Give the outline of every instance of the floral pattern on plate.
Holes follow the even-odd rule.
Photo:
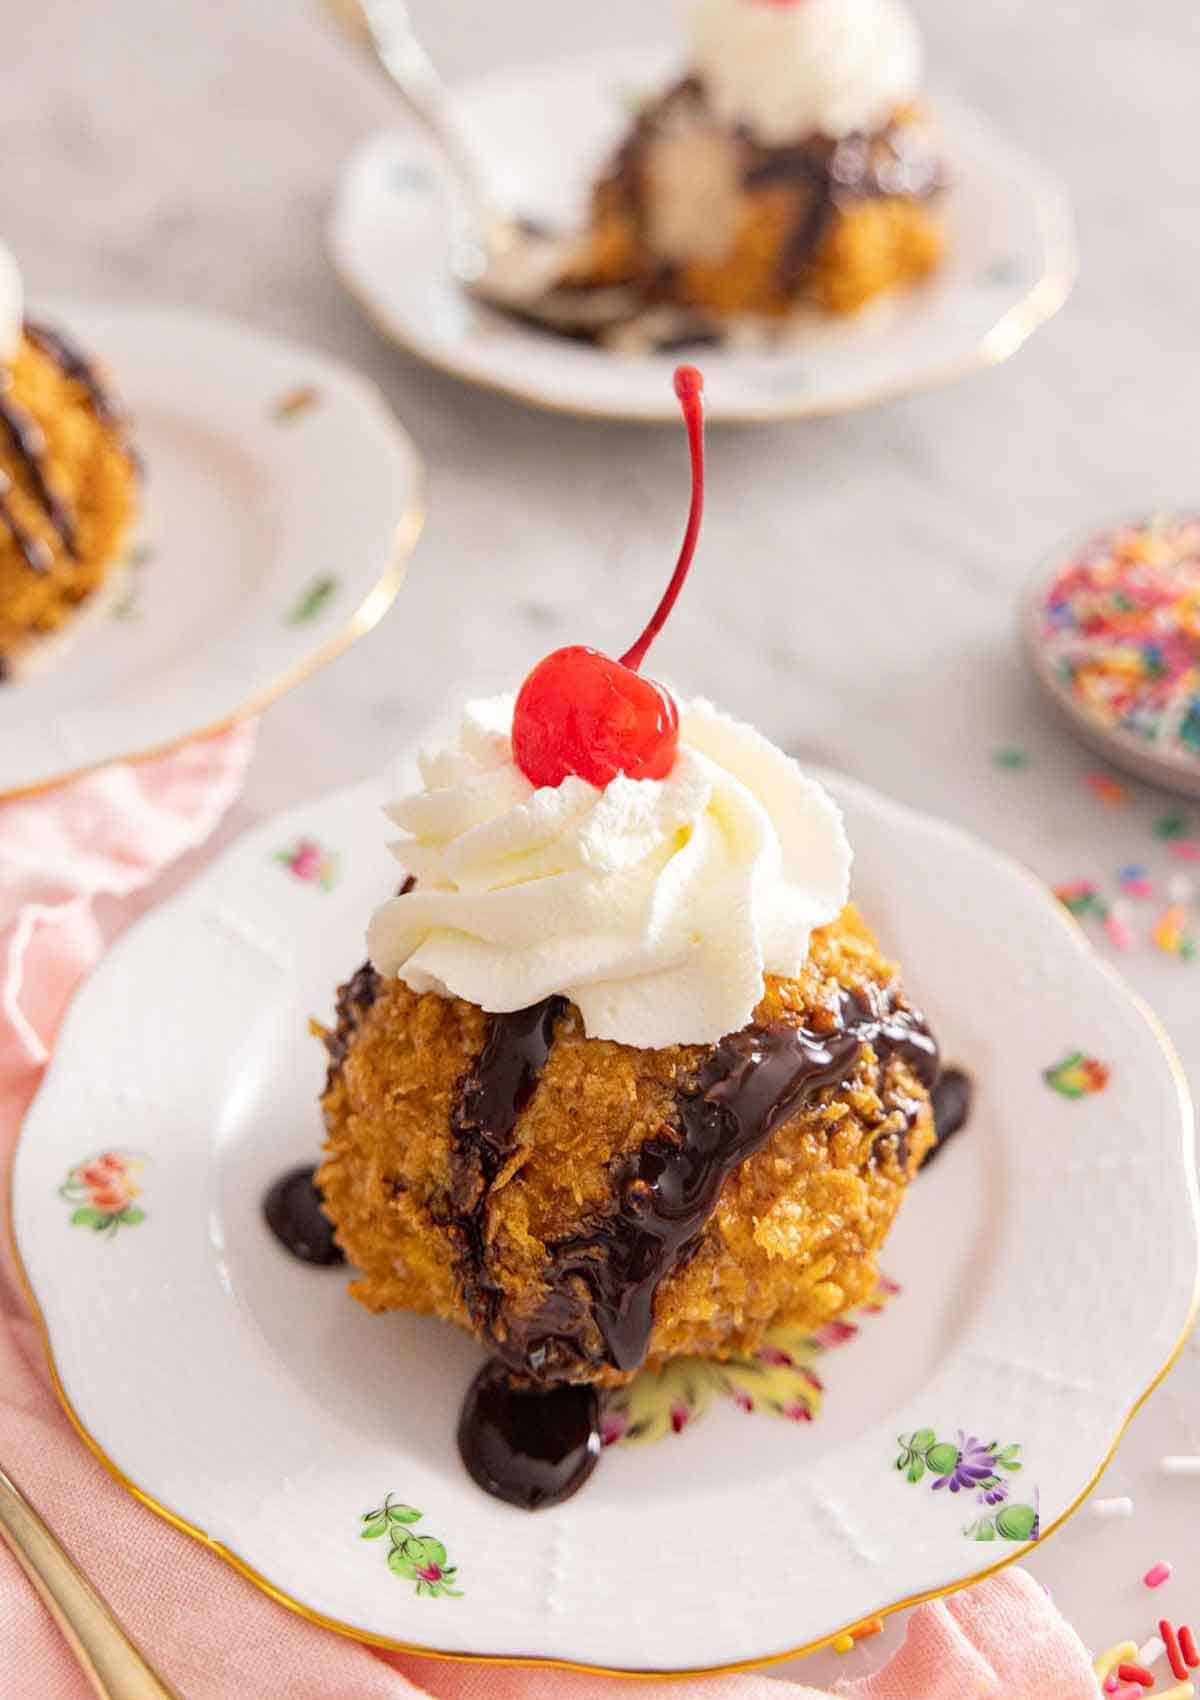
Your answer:
[[[462,1590],[453,1586],[458,1568],[447,1564],[447,1548],[433,1536],[413,1534],[412,1527],[422,1519],[423,1513],[411,1506],[393,1502],[390,1492],[380,1507],[363,1515],[360,1535],[363,1540],[380,1539],[386,1534],[389,1540],[387,1564],[394,1575],[414,1583],[416,1595],[462,1597]]]
[[[1069,1054],[1060,1062],[1044,1071],[1044,1079],[1049,1086],[1065,1098],[1077,1100],[1103,1091],[1108,1085],[1110,1073],[1108,1066],[1100,1060],[1077,1051]]]
[[[962,1533],[978,1542],[999,1539],[1018,1541],[1037,1540],[1040,1533],[1040,1513],[1036,1489],[1033,1504],[1010,1503],[1010,1487],[1001,1472],[1011,1475],[1021,1471],[1020,1444],[999,1445],[996,1441],[985,1442],[959,1428],[955,1442],[940,1441],[933,1429],[923,1429],[899,1437],[900,1452],[894,1465],[914,1485],[929,1475],[934,1492],[948,1488],[951,1494],[973,1493],[978,1504],[988,1509],[965,1527]]]
[[[760,1412],[798,1423],[812,1422],[819,1411],[824,1388],[814,1366],[824,1353],[853,1339],[860,1330],[857,1322],[843,1317],[816,1330],[778,1329],[768,1331],[757,1353],[721,1360],[690,1357],[674,1358],[658,1369],[642,1371],[632,1383],[605,1396],[600,1426],[603,1444],[648,1444],[681,1432],[702,1417],[718,1397],[726,1397],[746,1413]],[[877,1314],[900,1289],[893,1281],[881,1276],[874,1296],[854,1315]]]
[[[338,580],[335,575],[326,573],[314,578],[291,607],[286,616],[286,623],[290,625],[306,624],[316,619],[323,611],[338,589]]]
[[[145,1220],[145,1211],[133,1201],[142,1194],[137,1179],[145,1165],[145,1159],[136,1153],[108,1151],[85,1159],[71,1169],[59,1190],[59,1197],[76,1206],[70,1218],[71,1226],[86,1227],[113,1237],[120,1226],[137,1226]]]
[[[318,885],[323,892],[332,890],[338,878],[338,856],[324,848],[318,840],[305,836],[296,840],[290,848],[275,852],[274,860],[289,871],[300,881]]]

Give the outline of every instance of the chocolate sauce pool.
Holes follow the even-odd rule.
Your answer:
[[[280,1244],[301,1262],[321,1266],[334,1266],[344,1263],[344,1255],[334,1239],[334,1226],[321,1210],[321,1196],[315,1181],[315,1168],[310,1165],[290,1170],[273,1183],[264,1198],[262,1208],[266,1222]]]
[[[515,1382],[503,1364],[493,1359],[475,1377],[464,1400],[457,1435],[460,1454],[470,1475],[484,1491],[524,1510],[536,1510],[562,1502],[580,1489],[595,1469],[601,1450],[599,1397],[594,1386],[564,1383],[541,1388]]]
[[[939,1155],[951,1138],[967,1125],[971,1112],[974,1094],[974,1082],[969,1074],[956,1066],[943,1069],[933,1087],[931,1095],[937,1142],[926,1155],[921,1168],[927,1167]]]

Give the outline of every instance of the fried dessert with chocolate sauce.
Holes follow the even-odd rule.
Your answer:
[[[683,548],[669,587],[641,639],[617,661],[578,645],[556,651],[536,666],[516,695],[467,705],[456,740],[420,759],[422,787],[387,811],[405,835],[393,848],[410,875],[369,925],[369,961],[340,988],[322,1104],[328,1146],[315,1182],[340,1246],[358,1272],[350,1291],[368,1310],[431,1313],[464,1327],[494,1355],[468,1394],[458,1438],[466,1466],[488,1491],[530,1508],[566,1497],[593,1469],[599,1448],[598,1393],[675,1356],[753,1353],[770,1327],[816,1328],[868,1299],[877,1284],[877,1256],[912,1177],[935,1141],[930,1095],[938,1070],[938,1049],[863,917],[847,902],[851,854],[837,804],[766,738],[702,701],[680,702],[639,668],[681,589],[696,546],[703,499],[701,376],[683,367],[675,374],[693,457],[693,498]]]
[[[543,1380],[584,1380],[610,1386],[670,1356],[750,1354],[776,1325],[814,1329],[869,1298],[877,1283],[876,1257],[908,1184],[935,1139],[928,1095],[937,1067],[936,1047],[856,910],[814,933],[809,961],[797,978],[771,977],[747,1027],[713,1045],[644,1049],[586,1037],[577,1007],[557,998],[513,1014],[489,1016],[472,1003],[413,990],[367,965],[340,989],[323,1107],[330,1140],[318,1183],[357,1278],[350,1290],[368,1309],[431,1312],[470,1330],[513,1370]]]
[[[95,366],[59,332],[23,319],[19,276],[7,251],[0,246],[0,678],[15,671],[40,640],[59,629],[102,587],[122,554],[137,505],[138,471],[122,410]]]
[[[630,290],[644,308],[671,309],[719,323],[739,315],[778,319],[804,305],[839,314],[854,312],[878,295],[929,276],[941,262],[945,242],[936,204],[943,177],[935,128],[917,100],[922,56],[916,28],[901,0],[694,0],[687,10],[691,70],[683,80],[646,104],[593,193],[589,228],[569,259],[562,282],[570,290]]]

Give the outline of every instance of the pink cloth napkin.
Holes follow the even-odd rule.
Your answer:
[[[6,1238],[0,1256],[0,1460],[51,1524],[151,1658],[187,1700],[581,1700],[629,1700],[643,1692],[671,1700],[822,1700],[811,1687],[785,1688],[759,1675],[632,1686],[600,1677],[386,1655],[322,1630],[274,1603],[207,1550],[123,1494],[70,1428],[49,1385],[37,1332],[27,1312]],[[245,728],[134,769],[108,771],[41,798],[0,808],[0,1181],[5,1182],[13,1144],[66,1002],[104,943],[94,907],[99,899],[129,899],[212,832],[241,785],[254,737]],[[865,1700],[1095,1700],[1097,1688],[1083,1647],[1036,1583],[1012,1569],[966,1592],[914,1612],[903,1647],[876,1676],[840,1683],[838,1693]],[[91,1693],[38,1599],[0,1543],[0,1700],[90,1700]]]

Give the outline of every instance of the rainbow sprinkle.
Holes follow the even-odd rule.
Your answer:
[[[1183,837],[1187,834],[1189,823],[1187,815],[1180,811],[1171,811],[1157,819],[1154,824],[1152,830],[1155,837],[1165,841],[1169,841]]]
[[[1053,665],[1079,705],[1102,725],[1121,730],[1154,745],[1200,757],[1200,514],[1158,517],[1095,535],[1055,576],[1040,605],[1041,632]]]
[[[1110,1079],[1110,1070],[1106,1064],[1081,1052],[1071,1053],[1059,1063],[1045,1070],[1043,1078],[1059,1094],[1069,1099],[1077,1100],[1104,1090]]]
[[[1018,747],[1004,747],[994,751],[992,755],[993,765],[1000,769],[1013,770],[1021,770],[1029,767],[1031,758],[1026,750]]]
[[[1148,868],[1141,864],[1129,864],[1118,870],[1118,881],[1123,894],[1131,898],[1142,899],[1150,897],[1153,893],[1153,887]]]
[[[1187,911],[1182,904],[1172,904],[1160,917],[1153,928],[1152,939],[1157,948],[1165,954],[1189,960],[1197,956],[1197,943],[1195,938],[1187,929]]]
[[[1127,801],[1127,794],[1124,786],[1112,776],[1098,772],[1087,775],[1086,782],[1093,795],[1108,807],[1122,807]]]
[[[1057,885],[1053,888],[1055,897],[1077,920],[1092,915],[1102,920],[1108,916],[1108,907],[1100,896],[1097,886],[1090,880],[1081,878]]]
[[[1136,941],[1129,919],[1128,906],[1123,903],[1115,903],[1104,924],[1105,933],[1111,945],[1119,951],[1126,952],[1134,950]]]

